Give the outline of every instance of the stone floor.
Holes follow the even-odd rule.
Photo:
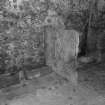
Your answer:
[[[38,77],[26,82],[27,84],[23,86],[19,85],[10,87],[3,89],[2,90],[0,93],[0,105],[105,105],[105,98],[90,86],[90,87],[85,85],[88,83],[84,78],[86,77],[85,73],[80,73],[83,70],[79,71],[79,74],[81,77],[79,80],[79,85],[76,87],[70,82],[66,80],[60,76],[53,72],[45,76]],[[88,79],[87,81],[89,81]]]

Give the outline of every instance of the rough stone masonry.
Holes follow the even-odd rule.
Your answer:
[[[51,66],[54,71],[64,77],[70,80],[74,83],[77,84],[77,74],[76,70],[77,58],[79,42],[79,33],[76,31],[72,29],[68,30],[66,30],[64,25],[62,24],[63,22],[63,20],[55,14],[56,15],[52,14],[55,15],[49,19],[52,20],[49,22],[53,22],[51,21],[55,19],[53,18],[59,18],[54,20],[56,20],[55,23],[57,24],[54,24],[47,28],[46,29],[47,39],[46,37],[47,46],[47,50],[46,55],[47,65]]]

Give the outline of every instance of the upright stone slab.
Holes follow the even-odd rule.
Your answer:
[[[76,79],[77,81],[77,72],[75,71],[76,67],[76,63],[78,50],[79,42],[79,33],[74,30],[66,30],[62,28],[54,29],[55,28],[51,28],[47,30],[47,53],[46,51],[47,57],[47,64],[52,67],[53,70],[57,73],[66,78],[74,81]]]

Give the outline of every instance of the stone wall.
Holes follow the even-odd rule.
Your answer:
[[[60,22],[63,26],[65,19],[65,17],[71,7],[72,9],[73,2],[68,0],[63,1],[63,0],[18,0],[1,0],[0,3],[0,60],[0,71],[1,73],[13,71],[19,69],[25,68],[31,69],[41,64],[41,65],[45,63],[45,39],[44,39],[46,35],[45,36],[46,29],[50,26],[52,26],[56,27],[56,25]],[[62,20],[58,22],[57,23],[58,20]],[[58,30],[60,28],[59,26]]]
[[[46,15],[46,11],[47,7],[46,3],[36,1],[36,2],[33,1],[35,5],[32,5],[32,0],[31,2],[27,1],[22,1],[21,3],[17,2],[11,2],[7,1],[5,2],[0,2],[3,3],[2,6],[0,13],[0,60],[0,71],[1,73],[8,72],[12,72],[16,70],[16,72],[20,69],[34,69],[38,66],[45,65],[45,58],[44,53],[45,55],[44,42],[44,28],[42,27],[36,26],[40,24],[41,24],[42,20],[43,22]],[[37,9],[39,5],[41,5],[39,9],[41,10],[39,10]],[[35,6],[37,3],[37,7]],[[41,12],[43,13],[40,13]]]
[[[0,68],[0,72],[4,72],[5,70],[9,71],[8,70],[15,67],[18,68],[23,68],[23,66],[29,65],[31,65],[27,67],[29,68],[36,65],[34,64],[44,64],[45,62],[45,55],[44,57],[45,51],[44,45],[46,38],[46,31],[50,26],[52,27],[56,27],[56,29],[62,28],[60,26],[63,26],[68,15],[73,16],[69,14],[72,13],[78,13],[77,17],[80,15],[80,19],[82,16],[80,11],[88,9],[89,5],[89,0],[1,0],[0,3],[0,60],[1,58],[0,63],[1,63]],[[79,24],[78,22],[83,21],[81,20],[76,23],[74,22],[76,25],[74,26],[78,26],[77,28],[73,28],[73,26],[72,25],[72,29],[74,29],[78,32],[80,32],[83,30],[84,24],[84,23]],[[79,30],[78,31],[78,27],[80,27],[83,29]],[[60,23],[59,27],[57,25]],[[76,19],[73,20],[77,20],[77,18]]]

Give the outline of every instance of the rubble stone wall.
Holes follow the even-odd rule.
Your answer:
[[[46,29],[49,27],[52,26],[56,27],[56,25],[60,23],[57,21],[61,19],[60,24],[62,24],[61,27],[63,25],[67,16],[69,15],[70,11],[78,11],[83,9],[87,9],[89,5],[89,0],[1,0],[0,3],[0,60],[0,71],[1,73],[5,71],[15,67],[17,68],[21,68],[25,65],[31,65],[27,68],[29,68],[33,66],[38,63],[39,64],[43,64],[45,60],[44,54],[45,54],[44,44],[45,40]]]
[[[33,68],[38,64],[44,64],[46,59],[44,55],[45,55],[45,39],[44,39],[46,35],[45,34],[47,28],[44,27],[48,26],[46,27],[52,26],[56,27],[56,25],[60,23],[62,26],[65,20],[65,17],[68,12],[73,6],[75,2],[68,0],[23,0],[1,0],[0,3],[0,60],[0,73],[8,72],[16,70],[21,68],[21,69],[25,67],[26,68],[30,69],[31,67]],[[63,21],[59,21],[58,23],[58,20],[60,20],[59,16],[61,16]]]

